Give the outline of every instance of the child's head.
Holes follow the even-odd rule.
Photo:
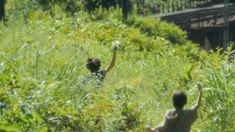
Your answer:
[[[92,72],[96,72],[100,69],[101,63],[99,59],[97,58],[89,58],[87,59],[86,68]]]
[[[172,102],[173,100],[173,104],[175,108],[179,108],[182,109],[187,102],[187,97],[185,93],[183,92],[178,92],[174,94],[173,97]]]

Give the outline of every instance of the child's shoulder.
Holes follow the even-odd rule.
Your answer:
[[[99,73],[103,75],[105,75],[107,71],[108,70],[103,69],[105,70],[100,70]]]
[[[167,110],[165,114],[167,115],[172,114],[176,111],[174,109],[170,109],[168,110]]]
[[[178,115],[175,110],[171,109],[169,110],[167,110],[165,114],[165,117],[168,118],[176,117]]]
[[[197,112],[198,114],[197,110],[193,109],[194,108],[190,108],[186,110],[185,109],[185,113],[191,116],[197,116]]]

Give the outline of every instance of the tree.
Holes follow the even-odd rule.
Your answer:
[[[125,18],[127,18],[128,13],[131,12],[133,3],[132,0],[86,0],[82,2],[85,6],[86,10],[89,10],[87,11],[91,12],[100,7],[102,7],[106,9],[109,9],[111,7],[116,7],[118,6],[122,8],[123,16]]]
[[[0,0],[0,20],[3,20],[5,17],[5,8],[6,0]]]
[[[50,9],[50,6],[53,6],[55,3],[59,5],[65,5],[66,7],[65,9],[66,11],[74,13],[74,12],[78,11],[79,8],[78,3],[83,4],[85,8],[88,12],[91,12],[95,10],[100,7],[107,9],[111,8],[112,7],[116,7],[118,6],[122,8],[123,16],[125,18],[127,18],[128,13],[131,12],[133,4],[133,0],[38,0],[38,1],[43,8],[46,9]]]
[[[228,46],[229,40],[229,6],[230,0],[224,0],[224,15],[223,13],[224,17],[223,15],[224,19],[224,26],[223,39],[224,43],[223,41],[223,49],[226,50]]]
[[[66,10],[64,11],[71,12],[69,13],[73,14],[77,11],[81,9],[81,4],[79,3],[82,3],[78,0],[38,0],[38,2],[42,7],[45,10],[51,9],[54,5],[55,4],[61,5],[59,6],[65,7],[64,9]]]
[[[119,0],[119,3],[122,9],[123,17],[124,18],[126,19],[128,17],[128,13],[132,11],[133,4],[132,1],[128,0]]]

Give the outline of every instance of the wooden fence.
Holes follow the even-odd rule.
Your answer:
[[[158,9],[158,13],[167,13],[179,11],[187,9],[194,8],[206,7],[211,6],[217,4],[222,4],[223,2],[223,0],[169,0],[169,1],[158,3],[160,4],[156,5]]]

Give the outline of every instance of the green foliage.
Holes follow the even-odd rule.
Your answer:
[[[234,105],[234,82],[235,82],[234,77],[234,63],[226,63],[229,61],[230,57],[229,58],[231,52],[228,52],[228,54],[223,56],[220,55],[219,50],[217,53],[210,55],[210,60],[206,59],[205,60],[204,64],[207,68],[202,72],[208,73],[204,76],[209,80],[205,83],[206,87],[205,90],[207,94],[205,96],[205,105],[207,106],[204,112],[211,119],[208,123],[214,126],[215,127],[211,130],[217,131],[215,130],[224,130],[231,131],[235,129],[234,124],[234,119],[235,119],[233,115],[235,106]],[[222,117],[228,117],[226,118],[220,118]]]
[[[14,14],[9,17],[8,26],[0,25],[0,102],[6,105],[0,109],[0,130],[5,131],[99,131],[144,131],[144,125],[149,124],[155,126],[160,123],[166,110],[172,108],[171,97],[176,90],[185,90],[189,99],[187,107],[193,106],[197,93],[195,86],[200,82],[203,87],[203,102],[199,118],[193,127],[192,131],[231,131],[235,130],[234,104],[234,79],[235,71],[234,60],[230,60],[232,51],[222,54],[218,52],[205,52],[196,45],[187,40],[184,32],[174,25],[150,18],[139,18],[131,17],[125,24],[121,19],[120,10],[111,9],[107,11],[100,10],[91,16],[84,12],[78,12],[74,18],[66,16],[60,6],[55,6],[53,11],[57,15],[53,16],[39,10],[28,13],[27,24],[24,17],[14,18]],[[92,79],[85,84],[82,80],[89,74],[84,65],[87,57],[95,56],[102,59],[102,69],[110,62],[112,42],[116,40],[121,43],[121,47],[117,54],[117,61],[115,67],[107,75],[102,85],[97,86],[97,82]]]
[[[158,36],[163,37],[167,40],[174,44],[182,44],[186,43],[186,33],[184,32],[178,27],[173,24],[168,24],[170,23],[163,22],[158,19],[148,17],[146,18],[133,17],[135,18],[133,18],[129,20],[131,22],[128,22],[132,24],[136,27],[141,29],[141,31],[151,36]]]
[[[92,11],[90,10],[95,10],[95,9],[100,7],[101,6],[105,8],[115,7],[116,6],[120,4],[119,1],[120,0],[87,0],[83,2],[87,10]]]

